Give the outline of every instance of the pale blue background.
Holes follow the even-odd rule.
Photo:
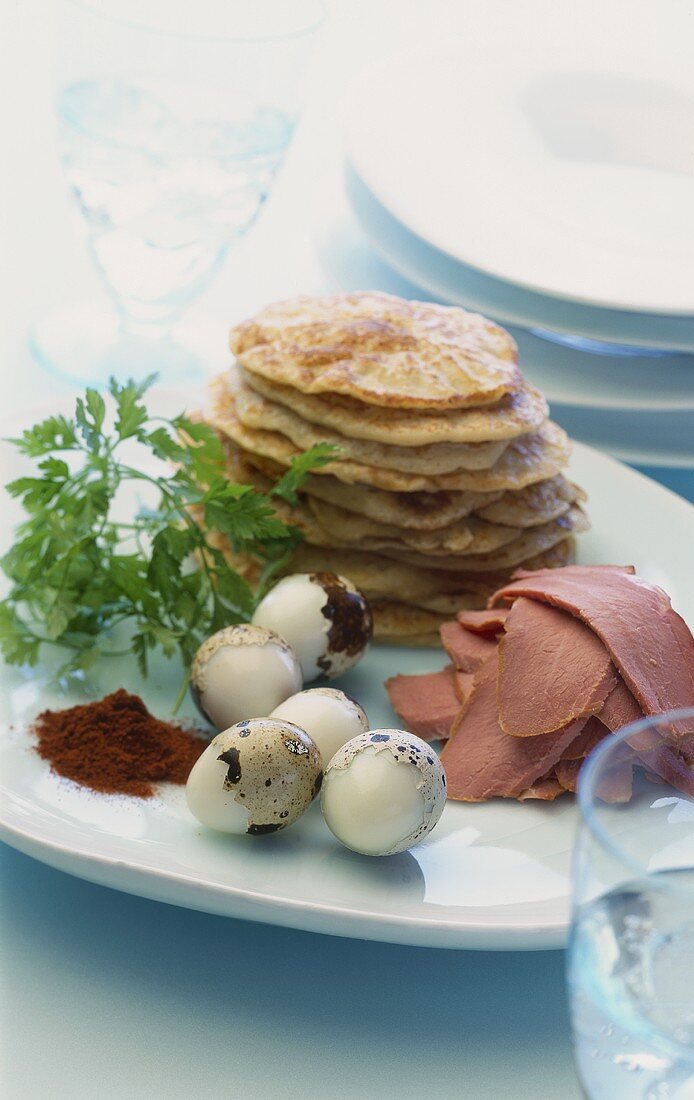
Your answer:
[[[5,1096],[10,1100],[148,1097],[226,1097],[431,1098],[571,1100],[580,1096],[572,1071],[565,1003],[562,953],[476,953],[420,949],[334,938],[246,923],[170,907],[81,882],[0,846],[5,1043]]]
[[[562,953],[456,953],[341,940],[194,913],[120,894],[65,876],[0,845],[0,1094],[4,1100],[84,1100],[247,1097],[268,1100],[297,1097],[468,1100],[577,1100],[565,1000]],[[339,198],[340,150],[331,95],[352,72],[356,50],[364,62],[423,34],[422,22],[445,35],[428,2],[399,0],[397,27],[386,0],[352,0],[336,7],[326,78],[312,118],[297,141],[284,177],[246,249],[233,258],[203,303],[220,321],[218,348],[224,347],[226,324],[281,296],[378,283],[397,292],[401,283],[363,255]],[[0,328],[0,409],[4,416],[63,398],[72,387],[38,369],[26,353],[26,328],[48,307],[95,290],[93,271],[67,205],[53,150],[50,85],[53,5],[44,0],[27,0],[22,5],[0,4],[0,37],[5,47],[0,92],[4,147],[22,170],[0,176],[0,209],[11,214],[3,228],[3,256],[12,260],[3,300],[12,302]],[[692,472],[647,471],[678,491],[694,497]]]

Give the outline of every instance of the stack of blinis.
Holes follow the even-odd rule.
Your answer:
[[[570,560],[574,535],[587,527],[582,491],[561,474],[570,454],[567,436],[551,419],[543,396],[526,382],[517,364],[517,347],[508,333],[485,318],[462,309],[406,300],[373,291],[316,298],[303,297],[275,304],[232,330],[230,342],[236,363],[214,382],[206,420],[215,426],[225,443],[231,478],[264,486],[287,468],[295,456],[322,440],[338,446],[338,458],[312,473],[288,518],[302,530],[305,540],[291,564],[292,571],[329,570],[348,576],[371,601],[377,639],[438,645],[438,626],[462,607],[475,609],[518,568],[554,568]]]

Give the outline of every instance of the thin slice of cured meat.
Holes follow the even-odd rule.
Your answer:
[[[575,740],[567,748],[563,756],[563,760],[581,760],[590,754],[593,750],[605,737],[609,735],[610,731],[599,718],[593,716],[589,718],[587,722]]]
[[[527,790],[522,792],[517,796],[520,802],[533,799],[547,801],[553,801],[559,796],[565,793],[568,789],[558,780],[553,773],[536,781],[533,786]]]
[[[672,735],[673,723],[663,723],[661,728],[648,728],[639,731],[628,737],[628,743],[635,753],[641,763],[647,770],[688,795],[694,797],[694,722],[690,721],[688,727],[680,728],[676,737]]]
[[[504,629],[505,621],[510,609],[503,607],[493,609],[472,611],[462,610],[458,612],[457,620],[466,630],[483,635],[496,635]]]
[[[643,718],[643,712],[621,677],[618,674],[616,684],[608,696],[600,712],[600,720],[612,733]]]
[[[633,787],[633,765],[638,762],[635,755],[628,745],[623,745],[614,755],[610,768],[601,768],[600,780],[595,793],[602,801],[610,803],[628,802],[631,798]],[[561,760],[555,767],[555,776],[570,792],[576,792],[579,774],[585,760]],[[605,735],[609,735],[609,731],[605,730]]]
[[[665,725],[660,732],[656,729],[641,730],[629,737],[628,742],[641,763],[657,777],[656,781],[662,779],[686,793],[694,796],[694,728],[690,728],[689,737],[680,735],[675,744],[668,741],[670,727]],[[621,677],[608,697],[600,713],[600,720],[610,731],[615,732],[643,718],[641,709]]]
[[[493,796],[516,797],[529,789],[554,766],[585,724],[585,719],[580,719],[563,730],[531,738],[514,738],[505,733],[499,725],[496,687],[498,662],[496,650],[476,674],[471,696],[452,729],[450,738],[443,750],[441,758],[446,773],[449,798],[465,801],[483,801]]]
[[[457,696],[461,704],[467,701],[472,689],[475,674],[463,672],[456,670],[454,676],[454,688]]]
[[[611,569],[588,567],[573,567],[520,578],[499,589],[491,598],[490,607],[501,599],[514,600],[521,595],[566,609],[591,627],[605,645],[624,680],[645,713],[650,715],[694,705],[694,639],[684,620],[674,610],[666,593],[659,588],[631,574]],[[683,724],[676,730],[684,737],[688,732]]]
[[[456,692],[455,671],[450,665],[438,672],[410,676],[398,675],[386,681],[385,685],[393,708],[411,732],[427,741],[445,739],[461,709],[461,702]]]
[[[554,773],[557,780],[565,790],[574,793],[576,792],[578,777],[580,770],[584,763],[584,759],[566,759],[558,762],[555,766]]]
[[[440,634],[443,646],[454,665],[460,671],[474,673],[494,652],[496,648],[496,640],[475,634],[465,629],[456,621],[442,624]]]
[[[516,737],[533,737],[562,729],[577,719],[598,713],[615,684],[611,659],[601,640],[580,620],[562,610],[534,600],[520,597],[511,606],[499,644],[498,700],[500,725],[505,732]]]

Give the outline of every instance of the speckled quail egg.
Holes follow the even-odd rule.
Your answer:
[[[362,734],[342,746],[329,763],[325,773],[321,796],[321,807],[328,827],[341,842],[354,851],[371,856],[388,855],[404,851],[416,844],[433,829],[442,814],[446,799],[446,788],[443,767],[430,745],[412,734],[396,729],[379,729]]]
[[[199,647],[191,667],[191,692],[201,712],[217,729],[222,730],[243,719],[268,715],[279,703],[301,689],[303,681],[300,664],[290,644],[272,630],[248,624],[228,626],[214,634]]]
[[[195,763],[187,782],[186,795],[189,808],[198,821],[215,830],[230,833],[258,835],[274,832],[290,825],[302,815],[320,790],[322,778],[322,762],[317,748],[306,732],[289,722],[266,718],[255,718],[239,722],[216,736]]]
[[[317,746],[326,764],[342,745],[369,729],[367,715],[358,703],[336,688],[320,687],[302,691],[288,698],[272,711],[271,717],[293,722],[309,734]]]
[[[331,679],[340,675],[359,661],[371,640],[373,629],[372,615],[364,597],[348,579],[329,572],[292,574],[279,581],[259,603],[252,620],[254,624],[275,630],[288,641],[295,651],[302,667],[305,683],[323,675]]]

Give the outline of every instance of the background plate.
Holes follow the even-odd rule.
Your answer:
[[[691,118],[694,107],[694,78],[690,63],[691,7],[678,1],[664,6],[658,21],[658,50],[653,50],[653,23],[648,7],[588,0],[577,12],[569,5],[529,0],[513,8],[497,3],[470,6],[465,33],[434,53],[427,48],[380,62],[350,93],[347,109],[350,157],[369,188],[405,225],[429,243],[485,273],[548,295],[608,308],[657,313],[694,314],[694,285],[688,274],[694,264],[694,214],[690,198],[693,168]]]
[[[288,831],[263,838],[230,838],[204,830],[189,818],[182,788],[164,787],[152,801],[95,795],[55,776],[33,752],[23,721],[48,705],[66,705],[78,699],[58,696],[47,686],[47,673],[29,675],[4,667],[0,676],[0,695],[6,727],[0,741],[0,836],[16,848],[66,872],[131,893],[197,909],[325,933],[400,943],[458,948],[532,949],[562,946],[567,931],[570,851],[576,818],[574,803],[568,798],[549,805],[497,801],[482,805],[448,804],[439,825],[426,842],[409,853],[381,859],[364,858],[342,848],[324,826],[317,805]],[[581,561],[635,563],[640,574],[666,587],[679,611],[694,622],[690,553],[694,538],[694,509],[665,489],[590,449],[577,444],[570,474],[588,490],[593,530],[579,541]],[[381,681],[395,672],[419,672],[443,666],[442,652],[375,646],[359,667],[341,679],[341,685],[363,703],[374,727],[395,723]],[[155,713],[168,713],[181,670],[162,662],[145,686],[129,660],[103,662],[89,691],[102,694],[121,685],[142,693]],[[0,471],[3,481],[21,471],[5,447]],[[13,524],[17,515],[6,509],[3,523]],[[6,526],[1,539],[9,542],[10,526]]]
[[[652,407],[662,407],[684,390],[691,406],[694,389],[694,357],[691,353],[669,358],[666,373],[659,352],[694,353],[694,318],[659,316],[596,308],[546,296],[484,274],[476,269],[461,263],[408,230],[371,192],[349,162],[345,173],[346,193],[359,223],[380,256],[405,277],[432,293],[436,298],[482,312],[504,324],[551,334],[576,348],[564,348],[556,342],[547,349],[548,357],[554,354],[558,365],[572,357],[587,373],[586,398],[591,396],[590,374],[606,373],[606,388],[620,389],[626,402],[648,390]],[[618,356],[626,353],[630,357],[623,364]],[[654,392],[654,376],[658,381],[658,390]],[[527,332],[528,339],[541,343]],[[649,350],[656,358],[648,358]],[[617,377],[612,383],[610,373]]]

